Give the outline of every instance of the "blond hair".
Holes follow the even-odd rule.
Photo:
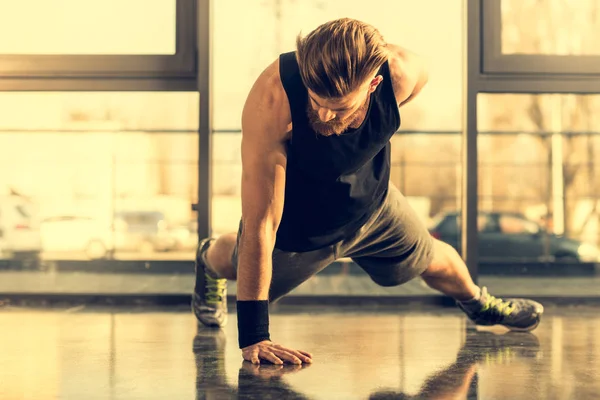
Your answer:
[[[388,58],[388,50],[385,42],[379,31],[372,26],[363,22],[348,18],[343,18],[328,22],[318,27],[303,38],[299,34],[296,41],[297,48],[296,57],[304,85],[320,97],[327,98],[341,98],[351,93],[362,85],[371,75],[375,73]]]

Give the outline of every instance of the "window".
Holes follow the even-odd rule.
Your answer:
[[[0,43],[0,74],[3,78],[36,77],[116,77],[154,78],[167,76],[194,77],[196,44],[195,29],[195,2],[191,0],[157,0],[153,1],[137,0],[120,1],[116,0],[96,1],[56,0],[51,2],[42,0],[24,0],[20,1],[0,0],[0,37],[4,38]]]
[[[600,63],[600,44],[595,39],[600,36],[600,0],[583,0],[575,2],[546,0],[483,0],[483,29],[484,71],[492,73],[497,72],[529,72],[567,74],[597,74]]]
[[[21,0],[17,1],[4,0],[0,2],[0,34],[5,40],[0,41],[0,54],[25,55],[112,55],[157,54],[171,55],[176,53],[176,0],[126,0],[83,1],[77,0]]]
[[[277,58],[281,53],[295,50],[295,38],[299,33],[306,34],[324,22],[342,17],[355,18],[374,25],[384,36],[386,40],[414,51],[425,58],[431,70],[430,81],[417,100],[403,107],[402,130],[462,131],[461,113],[462,105],[462,94],[463,62],[462,33],[463,29],[462,0],[421,0],[417,2],[408,0],[389,1],[375,0],[370,2],[370,7],[365,7],[363,2],[342,0],[261,2],[257,5],[244,0],[214,1],[214,8],[214,128],[218,130],[239,129],[242,107],[252,85],[263,69]],[[232,35],[232,26],[244,35]],[[239,12],[231,13],[232,7]]]
[[[544,0],[540,1],[512,0],[501,0],[501,48],[502,54],[537,54],[541,55],[580,56],[600,55],[600,44],[596,38],[600,37],[600,0],[580,0],[576,2]]]
[[[237,232],[241,212],[240,193],[241,171],[240,148],[240,124],[242,108],[250,88],[263,69],[282,53],[295,50],[295,40],[298,33],[306,34],[324,22],[342,17],[352,17],[372,24],[381,31],[387,41],[408,48],[423,56],[431,66],[431,76],[429,83],[416,100],[402,108],[402,131],[392,139],[392,161],[391,180],[407,197],[421,218],[427,223],[430,217],[445,211],[456,211],[460,208],[462,105],[462,82],[463,56],[462,33],[463,27],[462,0],[385,1],[375,0],[366,8],[363,2],[337,0],[313,2],[263,2],[257,5],[241,0],[214,3],[214,123],[212,220],[215,233]],[[245,34],[240,36],[231,34],[232,25]],[[231,14],[232,6],[239,11]],[[240,70],[240,59],[244,65]]]
[[[0,210],[0,228],[4,233],[1,245],[11,261],[20,254],[38,255],[43,266],[49,262],[86,261],[103,258],[122,260],[192,260],[197,240],[195,214],[191,209],[198,196],[198,93],[126,93],[122,92],[70,93],[0,93]]]
[[[600,122],[596,111],[600,105],[600,95],[550,94],[479,94],[478,99],[478,201],[480,210],[496,214],[500,230],[496,234],[479,234],[480,282],[492,290],[521,295],[524,290],[533,295],[558,296],[579,296],[583,293],[598,293],[596,284],[583,285],[594,272],[594,263],[600,262]]]

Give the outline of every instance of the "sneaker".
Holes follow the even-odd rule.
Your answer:
[[[523,299],[509,299],[503,300],[490,295],[487,291],[487,287],[482,287],[480,301],[466,302],[457,302],[458,305],[476,325],[488,326],[501,325],[506,327],[513,331],[532,331],[539,325],[544,309],[541,304],[531,300]]]
[[[227,309],[227,280],[216,277],[214,273],[209,269],[204,261],[204,255],[211,243],[213,239],[205,239],[199,243],[196,255],[195,266],[196,281],[192,301],[192,309],[199,322],[209,327],[225,327],[228,318]]]

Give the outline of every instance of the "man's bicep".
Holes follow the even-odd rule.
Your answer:
[[[276,231],[282,216],[283,210],[285,186],[286,152],[282,143],[267,143],[253,142],[251,138],[244,138],[242,144],[243,163],[242,168],[242,218],[245,226],[256,228],[272,228],[266,231]]]
[[[283,94],[267,82],[263,88],[259,85],[252,89],[245,106],[242,118],[242,217],[244,226],[254,229],[266,229],[266,232],[275,232],[279,224],[283,210],[287,156],[285,142],[289,113],[285,108],[288,104],[283,102]]]
[[[285,190],[285,172],[287,159],[286,150],[286,142],[287,132],[291,123],[291,116],[287,96],[282,86],[279,74],[278,63],[275,62],[265,69],[252,88],[245,103],[242,115],[242,219],[245,226],[255,231],[259,228],[263,232],[275,232],[279,224],[283,210],[283,198]]]

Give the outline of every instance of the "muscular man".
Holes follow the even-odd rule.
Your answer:
[[[374,27],[359,21],[345,18],[326,23],[297,41],[296,51],[283,54],[262,72],[249,93],[242,115],[242,216],[238,233],[205,240],[199,244],[196,260],[196,281],[192,307],[199,321],[208,326],[223,326],[227,320],[226,279],[237,279],[237,304],[239,343],[244,359],[256,363],[266,360],[276,364],[311,362],[311,354],[276,344],[270,340],[268,304],[286,294],[338,258],[351,257],[378,285],[394,287],[419,276],[431,287],[453,298],[470,319],[481,325],[503,325],[513,330],[532,330],[538,325],[543,311],[542,305],[526,299],[497,299],[475,285],[461,257],[451,246],[433,239],[401,193],[390,182],[390,140],[400,125],[400,108],[415,97],[427,82],[428,73],[418,56],[398,46],[387,43]]]

